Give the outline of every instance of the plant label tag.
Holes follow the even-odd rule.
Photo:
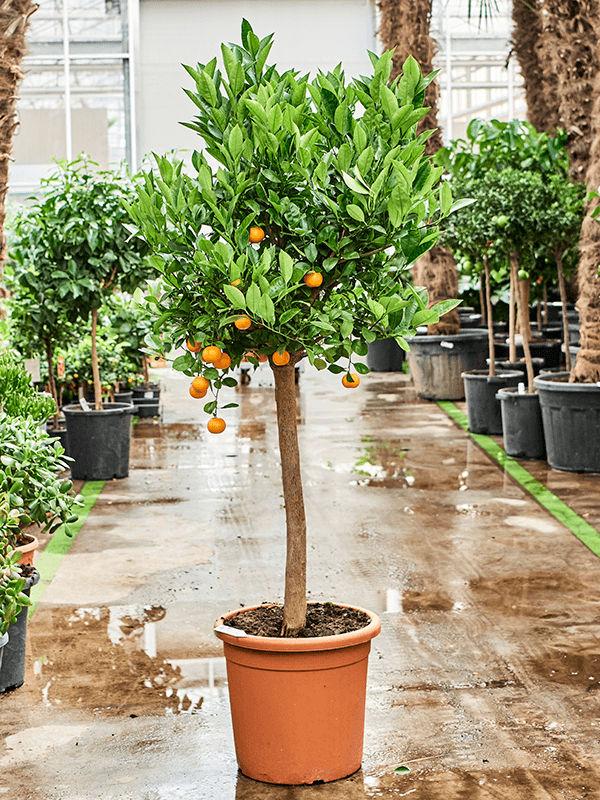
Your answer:
[[[227,634],[237,638],[247,637],[248,635],[245,631],[235,628],[224,625],[220,625],[213,629],[217,632]]]
[[[79,400],[82,409],[87,412],[91,410],[89,405],[85,398],[81,397]]]
[[[443,342],[440,342],[440,346],[449,349],[453,349],[454,347],[454,343],[445,341],[441,341]]]
[[[155,396],[154,395],[153,391],[149,390],[151,391],[145,391],[144,394],[144,398],[147,399],[151,399]]]
[[[30,359],[24,359],[24,365],[25,369],[31,377],[33,383],[38,383],[41,381],[40,370],[40,360],[36,358]]]

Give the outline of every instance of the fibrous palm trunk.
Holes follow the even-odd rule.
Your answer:
[[[436,48],[435,43],[430,35],[432,0],[378,0],[381,17],[379,34],[385,49],[394,49],[392,78],[398,75],[408,55],[412,55],[420,65],[423,75],[433,71],[432,63]],[[416,262],[413,275],[416,284],[428,288],[430,305],[446,299],[458,297],[458,278],[455,260],[450,251],[444,248],[434,247]],[[431,109],[418,126],[418,131],[436,129],[427,143],[427,153],[433,155],[443,144],[437,120],[437,104],[439,97],[439,86],[434,80],[426,90],[425,103]],[[458,312],[454,310],[444,315],[439,323],[428,327],[429,333],[435,335],[447,335],[459,333],[460,327]]]
[[[31,15],[37,10],[38,5],[28,0],[5,0],[0,6],[0,283],[2,279],[2,269],[7,257],[5,231],[5,206],[8,187],[8,171],[14,132],[18,124],[16,113],[16,105],[19,83],[23,76],[20,70],[20,64],[26,49],[25,37]],[[0,297],[6,296],[6,290],[0,285]]]
[[[512,44],[523,78],[526,98],[528,119],[538,132],[548,131],[556,128],[559,122],[557,87],[557,77],[544,55],[542,40],[542,0],[514,0],[512,16],[514,25],[512,39]]]
[[[600,54],[598,50],[598,40],[597,23],[600,6],[599,0],[540,0],[542,31],[539,56],[545,72],[549,67],[556,77],[556,94],[558,101],[558,124],[567,131],[568,137],[567,149],[571,158],[571,177],[578,181],[585,181],[589,164],[592,135],[591,115],[594,95],[594,81],[600,67]],[[542,93],[547,88],[542,83]]]

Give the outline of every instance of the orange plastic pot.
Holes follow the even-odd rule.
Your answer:
[[[34,560],[34,553],[39,545],[39,540],[34,536],[30,534],[23,534],[29,540],[27,544],[19,546],[15,549],[22,554],[18,563],[23,566],[26,565],[32,565]]]
[[[269,783],[298,785],[338,780],[356,772],[361,766],[363,743],[368,657],[372,639],[379,634],[381,627],[379,617],[361,608],[372,620],[361,630],[334,636],[298,639],[235,635],[227,632],[227,619],[243,609],[238,609],[217,620],[214,631],[224,644],[236,754],[240,772],[252,779]]]

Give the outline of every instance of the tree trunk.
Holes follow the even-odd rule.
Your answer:
[[[571,157],[570,176],[580,182],[585,181],[590,159],[592,132],[591,118],[594,96],[594,80],[600,69],[600,54],[598,50],[598,16],[600,12],[600,0],[542,0],[542,33],[540,51],[540,63],[549,66],[556,76],[559,117],[558,124],[567,131],[568,137],[567,149]]]
[[[306,571],[307,559],[306,522],[297,431],[295,375],[295,364],[293,358],[288,365],[273,367],[283,489],[286,520],[287,547],[286,560],[283,636],[293,636],[306,625]]]
[[[532,360],[529,344],[529,340],[526,334],[528,327],[528,307],[524,300],[524,291],[518,286],[525,281],[518,281],[518,255],[515,251],[510,254],[511,270],[511,277],[513,284],[517,287],[516,294],[517,312],[521,328],[525,361],[527,373],[528,385],[527,392],[534,393],[534,376]]]
[[[522,320],[520,320],[519,325],[521,334],[530,342],[532,338],[529,315],[530,299],[530,279],[520,280],[519,278],[517,285],[521,297],[522,305],[525,311]]]
[[[509,361],[514,363],[516,361],[515,326],[515,281],[513,278],[512,268],[511,267],[510,277],[509,300]]]
[[[38,5],[28,0],[5,0],[0,7],[0,284],[2,280],[3,267],[7,257],[5,229],[5,206],[8,187],[8,172],[14,132],[18,124],[16,112],[16,103],[18,96],[18,86],[23,76],[19,67],[26,50],[25,37],[31,15],[37,10]],[[7,290],[1,284],[0,287],[0,299],[8,296]]]
[[[150,379],[149,366],[148,359],[145,353],[142,353],[142,359],[144,378],[144,384],[146,389],[150,389]]]
[[[528,110],[527,115],[529,122],[540,132],[554,130],[558,124],[558,111],[557,78],[548,61],[542,54],[542,24],[541,7],[544,0],[514,0],[512,15],[514,25],[512,43],[523,79]]]
[[[489,376],[495,376],[495,355],[494,340],[493,323],[491,297],[491,286],[489,262],[487,254],[485,252],[484,257],[485,291],[485,300],[487,308],[487,322],[488,332],[489,354]]]
[[[99,366],[97,350],[97,320],[98,308],[92,308],[91,347],[91,353],[92,369],[94,389],[94,396],[95,410],[103,410],[102,397],[102,390],[99,370]]]
[[[485,279],[485,270],[480,273],[479,278],[479,291],[480,301],[481,321],[481,325],[484,326],[487,324],[487,317],[488,319],[486,302]]]
[[[55,430],[59,428],[59,418],[60,414],[59,409],[59,400],[56,383],[54,372],[53,350],[50,338],[44,338],[46,352],[46,356],[49,376],[49,384],[50,392],[56,404],[56,412],[53,417],[53,427]]]

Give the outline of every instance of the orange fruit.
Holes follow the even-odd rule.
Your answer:
[[[247,330],[252,324],[251,319],[247,315],[243,315],[236,319],[234,323],[235,327],[239,330]]]
[[[217,361],[221,357],[222,353],[221,349],[216,346],[208,346],[203,349],[202,354],[202,360],[207,363],[213,363]]]
[[[202,348],[202,344],[193,340],[194,339],[188,339],[187,342],[187,347],[190,352],[199,352]]]
[[[304,276],[303,280],[306,286],[311,288],[315,288],[321,285],[323,281],[323,276],[320,272],[310,271]]]
[[[276,351],[272,356],[272,360],[275,365],[282,366],[288,364],[290,360],[290,355],[288,351],[284,349],[283,353]]]
[[[360,379],[358,374],[354,373],[351,373],[344,375],[342,379],[342,383],[345,388],[357,388],[360,383]]]
[[[242,282],[241,279],[238,279],[230,283],[231,286],[237,286],[241,285]]]
[[[207,424],[207,428],[210,433],[216,434],[221,433],[225,430],[226,426],[225,420],[221,418],[217,417],[212,417]]]
[[[196,388],[193,382],[189,388],[189,393],[193,398],[198,399],[205,397],[207,393],[207,389],[203,389],[201,390]]]
[[[254,243],[258,243],[262,241],[265,237],[265,233],[263,229],[257,226],[255,226],[250,228],[249,232],[249,236],[250,242]]]
[[[212,362],[214,367],[220,370],[224,370],[228,369],[231,365],[231,359],[229,355],[223,352],[219,359],[216,362]]]
[[[202,391],[206,392],[210,387],[210,383],[208,379],[203,376],[197,376],[192,380],[192,385],[196,391]]]
[[[259,363],[264,363],[268,361],[268,356],[264,354],[260,354],[260,352],[257,356]]]

